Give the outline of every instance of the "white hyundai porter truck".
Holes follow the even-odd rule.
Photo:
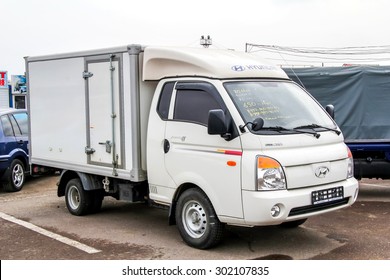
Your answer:
[[[28,103],[30,119],[30,159],[33,171],[50,168],[63,171],[58,183],[58,196],[64,196],[68,211],[75,216],[99,212],[105,195],[131,202],[148,202],[152,205],[160,205],[169,209],[169,224],[176,224],[183,239],[189,246],[204,249],[217,245],[222,239],[225,224],[248,227],[271,225],[299,226],[309,217],[348,207],[354,203],[358,194],[358,184],[353,175],[353,159],[340,130],[332,117],[334,109],[331,105],[324,109],[310,94],[289,79],[280,68],[266,63],[253,54],[229,50],[130,45],[121,47],[25,58],[28,83]]]

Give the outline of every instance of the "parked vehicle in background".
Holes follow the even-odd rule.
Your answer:
[[[284,69],[290,78],[305,87],[324,108],[328,103],[335,106],[335,120],[342,131],[345,138],[345,142],[351,150],[354,161],[354,175],[356,179],[372,178],[390,179],[390,124],[389,119],[390,87],[389,78],[390,66],[345,66],[343,67],[313,67]]]
[[[26,172],[29,172],[28,138],[28,115],[26,110],[11,109],[0,109],[0,180],[5,191],[14,192],[21,190],[25,181]]]

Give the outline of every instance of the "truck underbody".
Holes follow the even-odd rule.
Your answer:
[[[350,148],[353,155],[354,161],[354,170],[355,178],[359,179],[366,178],[373,178],[390,179],[390,142],[347,142],[348,147]]]

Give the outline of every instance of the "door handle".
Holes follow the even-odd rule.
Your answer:
[[[169,152],[170,148],[170,144],[168,140],[166,139],[164,139],[164,146],[163,144],[164,148],[164,152],[165,154]]]
[[[107,140],[105,142],[101,142],[97,143],[100,145],[104,145],[107,153],[111,153],[112,143],[111,141]]]

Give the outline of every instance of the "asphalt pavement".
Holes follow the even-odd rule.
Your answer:
[[[360,192],[357,202],[351,207],[311,218],[301,227],[293,229],[286,229],[278,226],[247,228],[228,226],[224,241],[220,246],[207,250],[200,250],[188,247],[181,239],[176,226],[168,226],[167,211],[150,207],[141,203],[133,204],[117,201],[112,198],[106,198],[103,202],[102,211],[93,215],[78,217],[70,215],[65,206],[64,198],[57,198],[56,187],[57,175],[48,177],[30,178],[21,192],[9,194],[0,189],[0,259],[5,260],[220,260],[390,260],[390,180],[360,180]]]

